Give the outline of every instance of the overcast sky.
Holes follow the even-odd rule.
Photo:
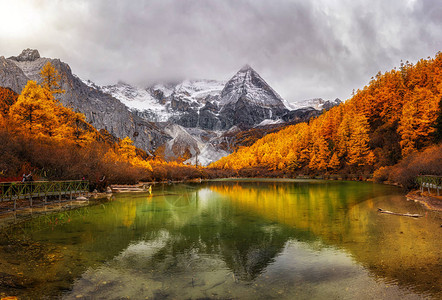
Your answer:
[[[372,0],[366,1],[344,0],[300,1],[278,0],[199,0],[117,1],[47,0],[0,0],[0,56],[18,55],[23,48],[36,48],[43,57],[59,58],[70,65],[74,73],[84,79],[89,79],[101,85],[112,84],[120,80],[142,86],[157,82],[186,78],[227,80],[246,64],[250,64],[284,99],[291,101],[319,97],[349,99],[353,89],[361,88],[379,71],[384,72],[400,65],[400,60],[414,62],[421,58],[433,57],[442,47],[442,3],[438,0],[419,1],[409,0]]]

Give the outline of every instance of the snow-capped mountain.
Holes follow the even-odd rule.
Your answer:
[[[224,106],[228,104],[235,103],[241,99],[239,98],[245,98],[249,101],[261,106],[268,107],[279,107],[289,109],[288,103],[264,81],[258,73],[249,65],[244,65],[227,83],[221,93],[221,98],[220,105]]]
[[[280,119],[289,111],[288,104],[263,80],[259,74],[248,65],[246,65],[237,72],[226,84],[220,95],[220,107],[219,118],[221,122],[221,128],[226,130],[235,125],[240,124],[247,127],[252,127],[262,122],[267,119],[273,120]]]
[[[228,82],[211,80],[188,80],[175,84],[158,84],[145,88],[139,88],[120,82],[118,84],[101,87],[100,89],[118,99],[139,116],[151,122],[163,122],[168,121],[189,128],[200,128],[210,130],[227,130],[233,126],[239,125],[243,128],[250,128],[268,119],[267,123],[277,122],[290,110],[290,106],[278,93],[274,91],[254,69],[247,65],[237,72]]]
[[[339,103],[339,99],[332,101],[327,101],[320,98],[308,100],[290,104],[268,85],[262,77],[251,67],[247,65],[242,68],[227,82],[211,80],[186,80],[178,83],[156,84],[146,88],[139,88],[120,82],[115,85],[101,87],[100,89],[118,99],[140,117],[152,122],[165,122],[163,129],[171,138],[164,146],[164,157],[169,160],[186,157],[191,157],[185,162],[206,165],[230,153],[219,147],[225,139],[234,138],[232,134],[222,137],[224,133],[233,128],[262,128],[268,126],[273,126],[287,122],[298,122],[307,120],[312,116],[320,114],[318,110],[327,109]]]
[[[160,83],[144,88],[136,87],[123,82],[101,87],[88,80],[84,80],[73,74],[68,64],[62,62],[58,59],[41,58],[37,50],[26,49],[19,56],[7,58],[0,57],[0,86],[9,87],[19,93],[30,79],[41,83],[40,70],[49,60],[61,75],[60,85],[67,92],[59,96],[63,104],[85,114],[87,121],[98,129],[106,129],[112,136],[120,138],[130,137],[136,146],[153,154],[159,149],[164,149],[164,154],[167,159],[185,158],[190,157],[186,162],[193,163],[198,162],[205,165],[226,155],[231,151],[236,137],[242,130],[281,126],[286,122],[301,122],[321,113],[317,109],[326,109],[341,102],[337,99],[333,101],[326,101],[319,98],[289,104],[269,86],[257,72],[247,65],[239,70],[229,81],[201,80],[187,80],[176,83]]]

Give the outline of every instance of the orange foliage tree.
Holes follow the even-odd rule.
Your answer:
[[[42,87],[46,88],[48,90],[53,94],[65,93],[65,91],[61,89],[60,83],[61,77],[60,75],[53,65],[48,61],[43,67],[40,71],[40,75],[42,79]]]
[[[54,136],[58,128],[58,120],[56,117],[55,111],[56,105],[50,92],[40,86],[34,81],[29,81],[15,103],[11,107],[9,111],[9,117],[13,124],[16,131],[26,134],[37,136]]]

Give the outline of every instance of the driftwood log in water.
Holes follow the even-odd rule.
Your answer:
[[[418,218],[418,217],[422,217],[422,215],[416,214],[404,213],[406,214],[401,213],[397,213],[381,209],[382,208],[378,208],[378,212],[388,214],[403,216]]]

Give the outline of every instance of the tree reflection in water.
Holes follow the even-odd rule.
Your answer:
[[[66,294],[66,298],[76,298],[79,294],[91,297],[117,297],[144,295],[151,297],[199,298],[204,297],[227,298],[262,298],[325,297],[331,293],[339,297],[360,297],[369,292],[374,297],[394,297],[411,298],[420,297],[409,290],[425,295],[437,296],[441,294],[440,244],[440,220],[437,215],[428,213],[425,218],[417,219],[381,215],[376,212],[377,207],[395,211],[426,214],[418,204],[404,201],[401,191],[393,187],[353,182],[297,181],[279,182],[224,181],[196,184],[155,186],[153,194],[118,194],[115,201],[102,206],[88,208],[89,213],[57,228],[41,228],[27,231],[30,239],[57,244],[67,259],[58,262],[65,267],[58,273],[62,278],[69,272],[75,274],[71,292]]]

